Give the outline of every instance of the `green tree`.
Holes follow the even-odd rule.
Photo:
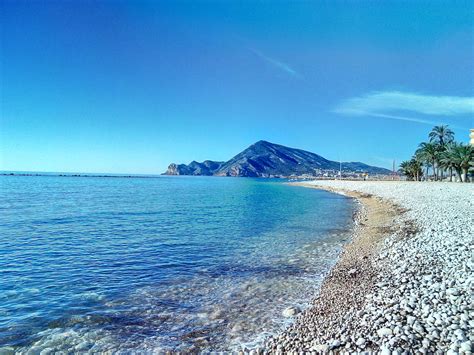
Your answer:
[[[454,132],[446,125],[440,125],[434,127],[429,134],[430,143],[435,143],[438,147],[440,155],[446,150],[447,145],[454,141]],[[435,174],[435,179],[439,177],[443,179],[444,166],[438,162],[437,170]]]
[[[474,146],[466,145],[462,143],[454,143],[449,151],[449,158],[451,161],[455,170],[460,178],[460,181],[467,182],[467,177],[468,171],[473,162],[474,158]]]
[[[414,158],[413,158],[409,161],[404,161],[400,163],[400,167],[399,171],[405,175],[410,180],[418,181],[420,180],[423,173],[422,170],[422,163],[418,160]]]
[[[449,125],[439,125],[441,126],[437,126],[433,127],[433,128],[429,134],[429,138],[431,143],[436,143],[440,145],[440,146],[444,148],[446,144],[452,143],[454,140],[454,132],[447,126]]]
[[[426,177],[428,177],[428,168],[431,164],[433,171],[434,179],[437,180],[437,171],[438,161],[440,153],[440,149],[438,143],[426,142],[422,142],[419,146],[415,154],[418,160],[423,162],[427,168],[426,173]]]
[[[449,181],[452,182],[453,180],[453,171],[456,167],[453,160],[454,150],[456,146],[456,142],[450,142],[452,143],[447,144],[444,151],[440,154],[440,164],[443,168],[448,170],[449,172]]]
[[[412,178],[412,176],[410,168],[410,161],[402,161],[399,166],[399,172],[406,176],[410,179]]]

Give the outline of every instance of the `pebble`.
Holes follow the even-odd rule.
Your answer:
[[[330,347],[331,351],[333,349],[335,349],[341,346],[341,342],[339,340],[335,340],[331,343]]]
[[[377,333],[380,336],[378,337],[391,336],[393,333],[392,329],[388,328],[382,328],[378,330]]]
[[[293,307],[289,307],[283,310],[282,315],[285,317],[292,317],[296,315],[302,311],[297,307],[291,306]]]
[[[470,352],[474,349],[472,349],[472,345],[471,341],[465,341],[467,342],[463,342],[460,346],[460,349],[464,351],[465,352]]]

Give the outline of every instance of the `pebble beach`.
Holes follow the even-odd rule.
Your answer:
[[[347,245],[335,267],[327,276],[320,291],[308,309],[296,316],[293,324],[282,333],[267,340],[266,351],[283,353],[374,352],[385,354],[397,354],[410,353],[469,354],[473,352],[474,335],[473,300],[474,272],[474,185],[457,183],[428,183],[385,181],[313,181],[303,183],[308,187],[330,190],[357,198],[362,203],[356,223],[352,242]]]

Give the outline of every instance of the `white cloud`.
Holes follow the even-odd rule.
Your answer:
[[[437,96],[395,91],[388,91],[384,92],[375,92],[359,97],[351,98],[344,101],[332,111],[345,115],[360,116],[369,116],[401,120],[429,124],[440,123],[415,117],[405,116],[407,112],[411,113],[434,116],[453,116],[470,115],[474,114],[474,97],[444,96]]]
[[[367,113],[365,114],[374,117],[386,118],[398,120],[414,122],[432,125],[436,125],[440,123],[441,122],[428,120],[413,117],[409,117],[396,115],[385,114],[375,113]]]
[[[300,78],[302,77],[299,73],[287,64],[270,57],[267,56],[261,52],[255,49],[251,48],[249,48],[252,52],[265,61],[277,68],[283,71],[292,76]]]

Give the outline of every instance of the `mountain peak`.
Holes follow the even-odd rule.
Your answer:
[[[274,144],[265,140],[260,140],[253,144],[254,145],[269,144],[273,145]]]
[[[249,146],[249,148],[254,147],[262,147],[269,146],[273,146],[276,144],[267,141],[265,140],[260,140]]]

